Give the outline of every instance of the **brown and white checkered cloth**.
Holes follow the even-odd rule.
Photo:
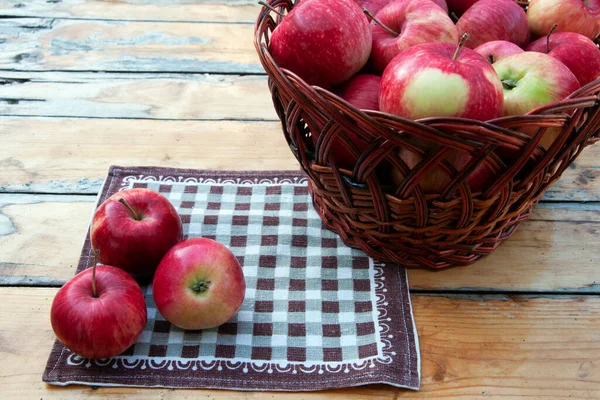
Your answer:
[[[57,341],[51,352],[42,380],[57,385],[76,384],[153,387],[305,391],[380,383],[418,390],[420,381],[420,361],[417,335],[413,319],[405,269],[378,264],[361,252],[345,246],[337,235],[325,229],[312,206],[305,176],[299,172],[225,172],[151,168],[132,168],[112,167],[98,200],[101,202],[119,190],[144,187],[159,192],[168,198],[181,214],[186,236],[212,238],[229,247],[243,266],[247,288],[245,300],[239,312],[227,323],[217,328],[200,331],[185,331],[171,325],[157,312],[151,293],[151,285],[144,286],[148,311],[148,323],[136,343],[120,356],[101,360],[84,359],[69,351]],[[92,259],[89,238],[83,248],[79,270],[90,267]]]

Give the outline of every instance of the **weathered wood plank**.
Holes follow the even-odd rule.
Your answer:
[[[74,119],[0,117],[0,192],[82,193],[93,194],[98,192],[109,165],[113,164],[130,165],[160,165],[170,167],[206,168],[247,170],[258,169],[299,169],[298,165],[284,140],[279,122],[215,121],[178,121]],[[550,189],[546,198],[553,200],[584,201],[600,201],[600,170],[600,144],[586,148],[577,161],[574,168],[567,169],[561,180]],[[149,104],[161,104],[159,100],[148,99]],[[157,105],[158,112],[164,114],[169,112]]]
[[[541,205],[534,213],[531,220],[523,224],[514,236],[504,244],[492,255],[472,266],[437,272],[414,270],[409,271],[411,288],[420,290],[485,291],[526,291],[600,293],[600,270],[598,266],[600,251],[597,241],[600,230],[600,204],[579,205],[550,203]],[[95,202],[95,196],[0,195],[0,285],[60,285],[73,276]]]
[[[300,169],[284,139],[278,122],[190,121],[47,119],[0,118],[0,192],[30,192],[38,190],[45,192],[56,192],[97,193],[109,166],[113,164],[130,165],[158,165],[172,167],[207,169],[262,170],[275,169]]]
[[[573,164],[563,174],[560,180],[547,190],[545,195],[545,199],[549,200],[588,201],[600,201],[600,145],[595,144],[585,149]]]
[[[491,297],[487,298],[411,296],[419,335],[422,359],[422,391],[414,392],[380,385],[311,393],[267,393],[263,394],[223,391],[199,391],[122,388],[100,388],[96,390],[81,386],[57,388],[42,384],[41,377],[54,337],[48,319],[50,306],[57,289],[43,288],[0,288],[0,358],[5,368],[0,369],[0,383],[3,395],[8,398],[74,398],[122,398],[128,395],[152,399],[174,399],[203,397],[218,399],[250,399],[275,396],[286,399],[334,399],[401,398],[412,399],[435,398],[471,399],[489,396],[495,398],[515,398],[590,399],[600,397],[600,328],[600,298],[591,296],[566,298]]]
[[[246,120],[277,120],[268,88],[266,76],[249,76],[193,74],[118,74],[35,72],[2,72],[0,76],[1,91],[0,115],[23,116],[154,119],[215,120],[225,119]]]
[[[51,70],[82,71],[186,72],[231,73],[264,73],[252,44],[253,24],[178,23],[123,21],[77,20],[33,18],[0,19],[0,39],[3,43],[0,55],[0,69],[36,71]]]
[[[63,284],[66,276],[73,276],[77,267],[79,256],[86,232],[95,204],[95,196],[11,195],[0,195],[0,263],[0,284],[9,285],[34,285]]]
[[[253,23],[258,14],[259,8],[255,1],[245,0],[172,0],[168,2],[160,2],[153,0],[122,0],[118,1],[86,0],[3,0],[0,4],[0,16],[42,17],[63,18],[107,19],[116,20],[145,20],[187,22],[236,22]]]

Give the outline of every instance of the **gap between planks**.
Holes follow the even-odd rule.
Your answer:
[[[201,20],[210,23],[254,23],[261,8],[255,0],[197,0],[193,1],[185,0],[172,0],[163,2],[138,0],[124,0],[109,2],[98,0],[4,0],[0,6],[0,14],[13,15],[22,18],[36,17],[51,18],[119,21],[130,20],[134,21],[149,20],[160,22],[197,22]]]
[[[541,295],[572,295],[576,294],[597,295],[600,291],[600,281],[594,279],[597,270],[593,259],[600,259],[595,238],[600,228],[600,203],[575,205],[541,204],[527,222],[504,244],[494,253],[472,266],[435,272],[419,270],[409,270],[411,290],[424,295],[442,293],[446,295],[495,293]],[[0,263],[0,286],[31,287],[60,286],[74,275],[81,248],[96,199],[94,196],[0,194],[0,234],[0,245],[4,250]],[[32,242],[40,243],[38,254],[24,254],[20,249]]]

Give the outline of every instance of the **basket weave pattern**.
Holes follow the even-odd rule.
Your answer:
[[[439,269],[472,263],[495,250],[501,242],[511,236],[522,221],[526,220],[548,187],[556,181],[586,146],[600,140],[600,79],[583,87],[562,101],[544,106],[526,115],[506,117],[484,122],[458,118],[430,118],[414,121],[379,112],[359,110],[327,90],[310,86],[292,72],[278,67],[268,51],[269,36],[282,18],[263,7],[255,26],[255,46],[267,75],[274,107],[282,123],[283,132],[291,150],[309,177],[309,185],[315,208],[328,228],[338,233],[347,245],[361,249],[375,259],[408,267]],[[452,178],[446,190],[439,194],[425,194],[419,183],[433,168],[440,168]],[[494,172],[494,178],[482,192],[473,193],[466,179],[482,162]],[[331,153],[334,143],[343,145],[357,160],[352,170],[339,167]],[[452,150],[470,154],[473,159],[459,172],[445,159]],[[411,168],[397,155],[401,147],[421,156],[423,160]],[[550,148],[545,149],[538,144],[547,132],[560,131]],[[293,7],[292,0],[271,0],[270,4],[284,13]],[[393,169],[401,173],[402,181],[391,184],[381,172]],[[349,138],[349,133],[370,145],[361,152]],[[497,155],[500,150],[515,155],[509,162]]]

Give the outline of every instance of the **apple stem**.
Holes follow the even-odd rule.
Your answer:
[[[504,89],[509,90],[511,90],[517,86],[517,82],[511,79],[506,79],[501,81]]]
[[[96,249],[94,252],[94,257],[92,275],[92,289],[93,297],[98,298],[97,288],[96,283],[96,266],[98,262],[98,258],[100,250]]]
[[[258,4],[263,6],[267,8],[271,11],[283,17],[285,15],[279,11],[272,6],[267,3],[263,1],[259,1]]]
[[[553,32],[558,26],[555,22],[551,28],[548,33],[546,39],[546,53],[549,53],[550,51],[550,37]]]
[[[191,287],[192,290],[197,293],[202,293],[206,291],[208,289],[211,282],[212,281],[207,281],[199,280],[201,281],[196,281]]]
[[[367,8],[363,7],[363,12],[373,21],[382,28],[392,35],[396,36],[396,37],[400,35],[401,34],[393,30],[384,24],[373,15]]]
[[[452,60],[456,60],[458,57],[463,46],[469,37],[471,35],[468,33],[464,33],[461,38],[459,42],[456,50],[452,58]]]
[[[454,23],[458,22],[459,18],[453,10],[449,15],[451,19],[452,19]]]
[[[487,58],[491,65],[492,64],[496,61],[495,60],[493,54],[490,53]]]
[[[118,202],[119,201],[122,204],[128,209],[132,216],[135,220],[140,221],[141,219],[138,215],[127,202],[124,198],[119,198]]]

